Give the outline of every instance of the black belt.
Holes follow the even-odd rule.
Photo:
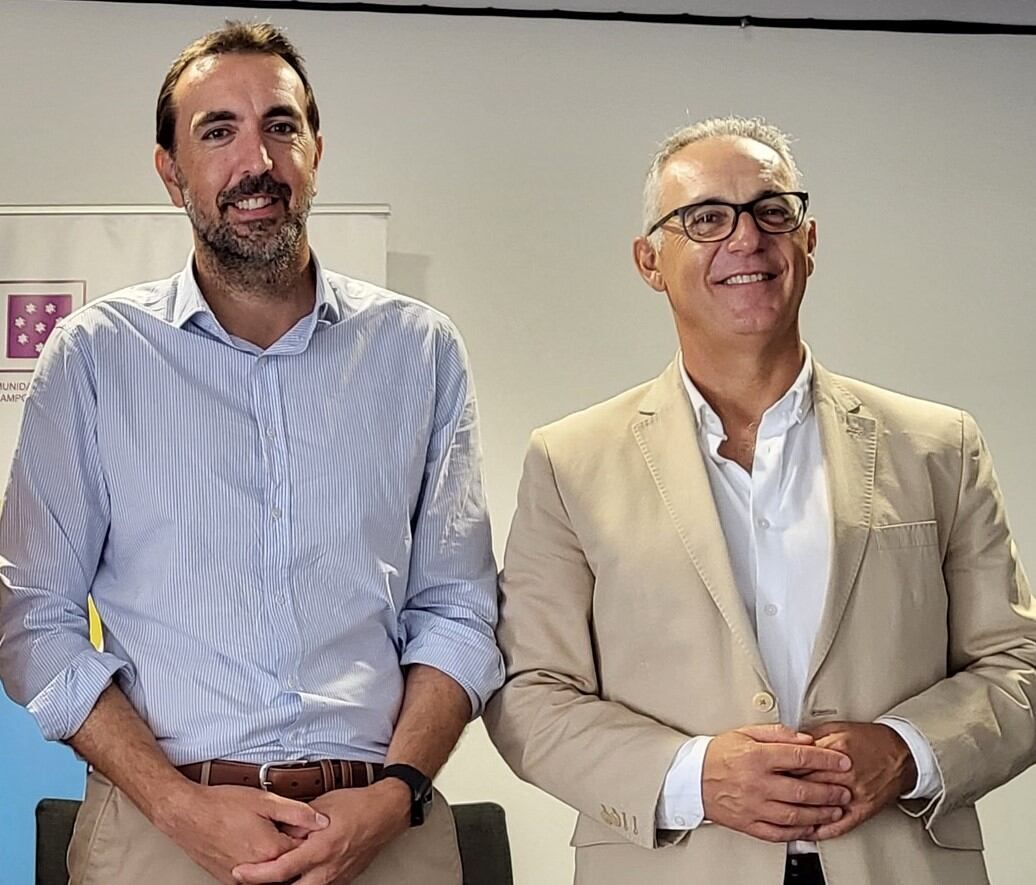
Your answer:
[[[784,885],[825,885],[825,880],[818,853],[808,853],[806,854],[789,854],[786,861],[784,880]]]

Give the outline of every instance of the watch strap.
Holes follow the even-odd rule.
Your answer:
[[[431,806],[432,796],[432,782],[427,776],[415,767],[402,763],[393,763],[384,767],[376,777],[376,781],[392,778],[400,780],[409,787],[411,795],[411,827],[420,826],[424,821],[427,810]]]

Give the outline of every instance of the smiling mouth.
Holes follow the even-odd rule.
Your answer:
[[[253,211],[265,208],[273,204],[277,198],[270,196],[263,195],[261,196],[253,196],[244,198],[230,204],[235,208],[241,211]]]
[[[721,281],[721,284],[730,286],[737,285],[743,285],[766,281],[774,279],[776,275],[771,273],[759,272],[758,273],[742,274],[737,274],[726,278]]]

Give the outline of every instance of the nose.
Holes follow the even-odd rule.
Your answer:
[[[255,132],[253,133],[242,133],[237,140],[239,151],[239,172],[252,176],[256,176],[271,170],[273,166],[273,162],[261,133]]]
[[[763,235],[759,229],[754,217],[750,211],[741,211],[737,219],[734,229],[727,240],[727,250],[733,252],[754,252],[759,249]]]

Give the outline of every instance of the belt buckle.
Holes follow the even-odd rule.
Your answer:
[[[272,786],[272,782],[268,778],[270,768],[289,768],[310,765],[309,761],[304,759],[295,759],[291,760],[273,760],[261,763],[258,776],[260,790],[269,792]]]

